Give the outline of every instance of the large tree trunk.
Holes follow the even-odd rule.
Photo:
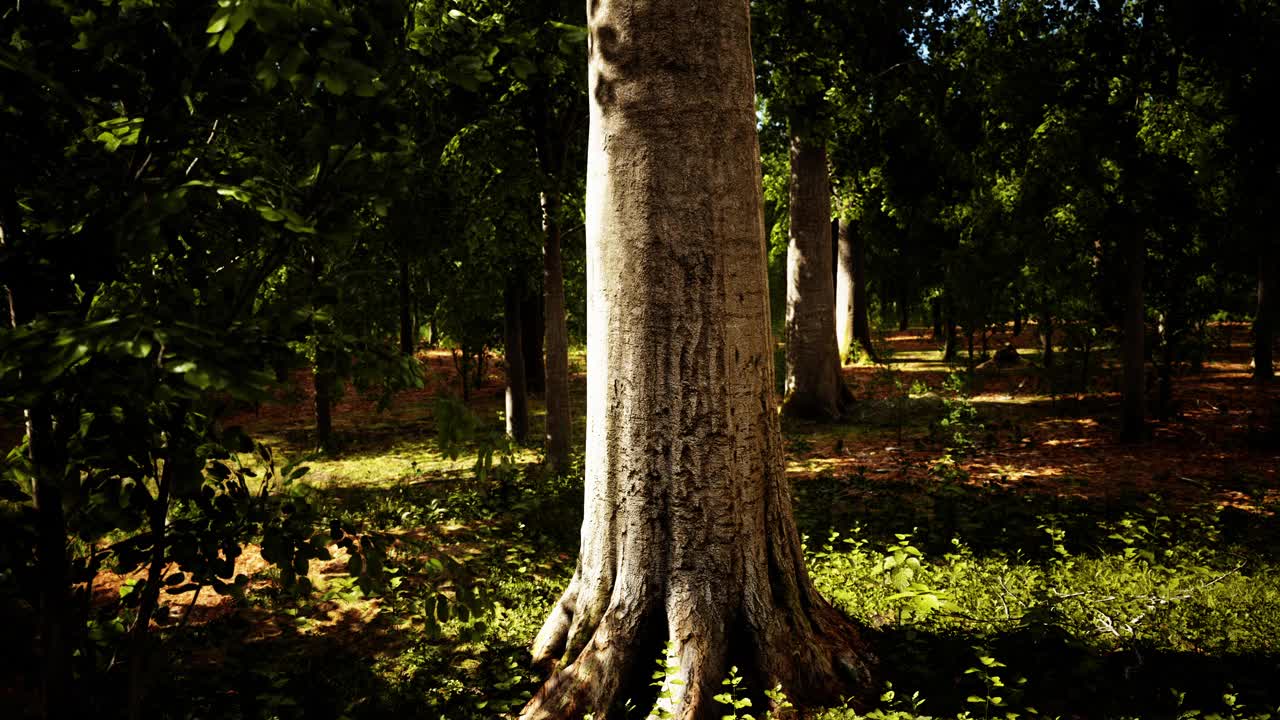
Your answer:
[[[1274,373],[1273,365],[1274,321],[1277,305],[1274,295],[1277,271],[1276,266],[1277,260],[1273,242],[1266,242],[1259,256],[1259,265],[1257,277],[1257,305],[1254,326],[1253,378],[1259,383],[1267,383],[1272,380]]]
[[[790,152],[790,233],[787,260],[788,279],[786,323],[786,377],[783,413],[789,416],[818,420],[836,420],[843,414],[852,398],[842,379],[832,306],[835,295],[831,273],[830,199],[825,146],[810,141],[793,130]]]
[[[664,682],[662,706],[679,720],[706,720],[726,711],[713,700],[730,665],[737,665],[753,689],[781,686],[797,701],[823,701],[869,687],[867,658],[853,626],[816,593],[808,576],[792,514],[774,395],[758,148],[756,138],[748,3],[639,0],[625,5],[595,4],[589,18],[591,124],[587,189],[588,295],[588,430],[584,526],[577,571],[534,643],[534,658],[551,667],[551,676],[520,715],[525,720],[626,717],[623,702],[643,694],[664,641],[670,641],[674,669]],[[831,328],[831,297],[819,305]]]
[[[1127,286],[1122,345],[1123,372],[1121,394],[1121,440],[1125,442],[1140,442],[1145,434],[1145,355],[1144,346],[1145,324],[1145,309],[1143,280],[1145,260],[1145,240],[1142,229],[1129,229],[1125,243]]]
[[[570,448],[568,345],[559,219],[559,197],[553,193],[545,193],[542,200],[545,236],[544,257],[545,341],[545,403],[546,411],[545,430],[547,463],[555,473],[568,469]]]
[[[545,306],[539,284],[537,288],[524,297],[521,302],[523,339],[523,355],[525,363],[525,377],[529,393],[542,394],[545,390],[545,367],[543,359],[545,327],[544,316]]]
[[[504,291],[504,328],[506,376],[506,432],[516,442],[523,443],[528,439],[528,402],[525,371],[526,367],[523,351],[522,303],[521,298],[524,291],[522,285],[513,278],[509,278]]]

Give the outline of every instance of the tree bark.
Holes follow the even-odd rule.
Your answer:
[[[68,551],[67,530],[62,483],[66,470],[62,443],[54,436],[54,410],[47,400],[41,398],[24,411],[28,457],[33,473],[33,495],[36,524],[35,546],[37,607],[41,657],[40,713],[43,718],[57,720],[70,716],[74,703],[70,691],[73,683],[72,664],[72,611],[69,587],[71,558]],[[44,312],[42,290],[39,279],[25,272],[14,272],[5,281],[5,300],[9,325],[16,329],[34,320]],[[0,202],[0,248],[7,252],[18,252],[22,250],[21,211],[12,186],[7,186]]]
[[[329,452],[333,447],[332,420],[332,401],[333,385],[335,381],[332,371],[321,367],[317,364],[313,369],[314,399],[314,411],[316,426],[316,448],[322,452]]]
[[[942,339],[944,334],[941,301],[939,297],[934,297],[930,303],[930,309],[932,325],[932,339],[936,341]]]
[[[529,393],[542,394],[545,390],[545,369],[543,354],[545,329],[544,314],[545,308],[539,283],[538,288],[526,295],[522,300],[523,355],[525,363],[525,377]]]
[[[1255,381],[1261,384],[1269,383],[1274,378],[1273,355],[1275,317],[1277,304],[1274,296],[1276,284],[1276,255],[1273,242],[1266,242],[1259,255],[1259,264],[1257,276],[1257,306],[1254,325],[1253,377]]]
[[[841,218],[838,225],[839,267],[837,278],[837,309],[836,324],[840,351],[845,362],[853,353],[852,343],[857,342],[871,362],[877,362],[871,340],[866,291],[865,254],[865,240],[862,235],[850,226],[847,220]]]
[[[1053,367],[1055,363],[1054,340],[1054,329],[1052,316],[1046,311],[1042,311],[1037,321],[1037,330],[1041,344],[1042,356],[1042,366],[1046,368]]]
[[[848,364],[854,356],[854,314],[855,310],[854,287],[854,256],[848,221],[842,217],[837,222],[835,238],[836,251],[835,302],[835,324],[838,350],[842,363]]]
[[[1145,365],[1144,337],[1145,333],[1144,272],[1146,248],[1142,229],[1129,229],[1125,243],[1127,286],[1122,345],[1122,356],[1123,368],[1121,410],[1121,441],[1126,442],[1140,442],[1145,436]]]
[[[792,417],[828,421],[841,418],[852,397],[842,379],[832,304],[835,296],[831,271],[830,200],[825,146],[815,143],[793,130],[790,148],[790,236],[787,256],[786,375],[783,413]]]
[[[670,640],[673,671],[664,680],[662,707],[678,720],[706,720],[724,713],[713,699],[729,666],[737,664],[752,689],[780,685],[796,701],[828,701],[869,686],[868,658],[853,626],[816,593],[808,577],[792,515],[774,396],[760,175],[749,39],[749,7],[746,1],[693,4],[677,0],[638,0],[629,4],[595,3],[589,14],[591,124],[587,183],[588,401],[585,513],[577,571],[534,643],[534,658],[552,674],[523,711],[522,720],[623,719],[627,698],[641,699],[664,640]],[[830,330],[832,299],[828,293],[819,305]]]
[[[878,362],[871,339],[866,274],[866,240],[862,232],[850,231],[853,260],[853,334],[855,339],[862,347],[868,358],[873,362]]]
[[[399,260],[399,310],[400,350],[401,354],[408,356],[413,354],[416,348],[416,340],[412,308],[411,277],[410,266],[407,242],[402,240],[401,256]]]
[[[546,413],[545,430],[547,463],[553,472],[562,472],[568,468],[570,448],[570,430],[568,372],[568,345],[563,274],[560,243],[559,208],[559,197],[553,193],[544,193],[542,199],[545,238],[544,257],[545,347],[545,401]]]
[[[943,362],[954,362],[958,349],[958,336],[955,318],[954,309],[949,299],[944,301],[943,306],[944,341],[943,358]]]
[[[504,291],[504,305],[505,345],[504,350],[507,382],[505,399],[506,433],[518,443],[526,442],[528,435],[528,402],[525,371],[526,365],[523,353],[522,301],[523,287],[515,278],[509,278]]]

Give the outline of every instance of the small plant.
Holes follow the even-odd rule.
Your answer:
[[[979,664],[965,670],[964,675],[974,675],[983,683],[984,695],[971,695],[967,697],[966,702],[981,706],[984,719],[992,717],[993,710],[1002,711],[998,717],[1017,718],[1019,714],[1009,710],[1011,699],[1020,693],[1020,687],[1026,683],[1025,678],[1017,678],[1010,686],[995,672],[1006,665],[987,653],[982,647],[974,646]],[[1028,714],[1036,714],[1035,708],[1025,708]]]
[[[672,710],[683,691],[684,681],[677,677],[680,667],[678,663],[678,658],[674,653],[674,645],[669,640],[665,645],[662,655],[657,662],[658,668],[652,675],[653,681],[650,685],[658,690],[657,700],[649,717],[654,720],[668,720],[674,717]]]
[[[731,666],[728,675],[720,682],[727,690],[712,697],[714,700],[728,708],[728,714],[721,715],[721,720],[754,720],[754,716],[749,713],[739,714],[739,711],[751,707],[752,703],[749,697],[744,696],[740,687],[744,679],[739,675],[737,666]]]

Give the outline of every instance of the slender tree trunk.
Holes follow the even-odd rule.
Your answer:
[[[1012,331],[1013,337],[1017,338],[1021,335],[1023,327],[1023,314],[1021,310],[1016,310],[1014,314]]]
[[[1042,311],[1037,321],[1037,329],[1041,345],[1043,367],[1048,368],[1055,366],[1054,329],[1052,316],[1046,311]]]
[[[1145,437],[1145,353],[1144,349],[1145,319],[1144,287],[1145,241],[1142,229],[1131,228],[1126,232],[1125,245],[1127,286],[1122,345],[1123,371],[1121,409],[1121,440],[1125,442],[1139,442]]]
[[[847,219],[842,217],[837,220],[836,244],[835,325],[838,349],[842,363],[849,363],[853,356],[855,299],[854,292],[854,255],[849,224]]]
[[[585,516],[577,571],[534,643],[534,657],[553,673],[520,715],[525,720],[626,718],[625,698],[644,702],[654,659],[668,640],[673,671],[662,680],[660,707],[677,720],[718,718],[724,709],[713,700],[730,665],[737,665],[751,688],[781,687],[799,702],[827,701],[870,686],[867,659],[854,627],[813,590],[792,515],[775,404],[749,26],[748,2],[688,3],[681,0],[638,0],[624,6],[597,3],[589,14],[591,124],[587,197],[589,381]],[[820,306],[829,325],[833,316],[829,294]]]
[[[1273,361],[1274,329],[1277,304],[1275,294],[1277,272],[1276,268],[1277,260],[1273,242],[1267,242],[1260,253],[1257,280],[1257,305],[1254,326],[1253,378],[1260,384],[1270,383],[1274,375]]]
[[[44,717],[54,719],[68,718],[73,702],[70,693],[72,683],[71,646],[72,623],[69,587],[70,558],[67,547],[67,531],[61,484],[64,463],[54,438],[52,412],[42,401],[26,410],[29,457],[35,472],[36,552],[41,649],[43,657],[41,697]]]
[[[872,344],[869,317],[869,306],[866,288],[866,240],[862,233],[855,230],[850,231],[853,260],[853,337],[861,346],[867,357],[873,362],[878,361]]]
[[[1168,420],[1172,415],[1172,375],[1174,359],[1174,350],[1173,341],[1176,329],[1163,322],[1160,331],[1161,349],[1159,365],[1157,369],[1157,403],[1156,416],[1161,420]]]
[[[848,406],[851,396],[842,379],[832,306],[835,295],[831,273],[830,200],[825,146],[812,142],[793,131],[790,149],[791,172],[790,185],[790,239],[787,256],[788,282],[786,322],[786,377],[783,413],[789,416],[828,421],[838,419]]]
[[[930,310],[932,325],[932,339],[936,341],[942,339],[944,334],[941,304],[941,299],[935,296],[930,303]]]
[[[525,363],[525,375],[528,392],[540,394],[545,391],[545,373],[543,345],[545,332],[544,311],[546,306],[542,300],[542,293],[539,284],[539,289],[532,291],[522,299],[523,356]]]
[[[330,452],[333,448],[332,417],[332,396],[335,379],[333,372],[329,369],[320,367],[321,359],[313,369],[314,397],[314,412],[316,425],[317,449],[323,452]]]
[[[139,720],[143,717],[147,664],[150,653],[149,632],[150,623],[158,606],[160,588],[163,582],[166,557],[167,539],[166,535],[174,468],[180,461],[171,440],[169,446],[170,453],[157,480],[157,495],[149,511],[149,530],[152,544],[148,564],[148,571],[139,604],[139,608],[130,631],[132,654],[130,660],[128,714],[130,720]]]
[[[523,443],[528,439],[528,401],[525,372],[526,366],[523,354],[522,297],[524,292],[522,284],[510,277],[504,290],[505,349],[504,349],[507,381],[505,398],[506,432],[515,442]]]
[[[40,713],[46,720],[60,720],[72,715],[72,604],[69,590],[70,560],[62,484],[66,470],[62,446],[55,437],[53,408],[47,400],[39,399],[24,411],[28,458],[33,472],[33,494],[36,525],[35,550],[38,623],[41,657]],[[33,286],[33,279],[26,273],[18,272],[5,279],[5,297],[8,324],[15,330],[38,317],[44,289]],[[21,213],[12,186],[6,186],[0,204],[0,249],[8,253],[21,250]]]
[[[943,306],[943,320],[945,335],[944,341],[943,358],[944,362],[955,362],[958,350],[958,338],[957,327],[954,315],[954,309],[949,299],[945,299]]]
[[[545,430],[547,463],[554,472],[563,472],[569,466],[570,440],[568,345],[559,220],[559,197],[552,193],[545,193],[542,200],[545,237],[544,258],[545,334],[545,395],[546,417]]]
[[[905,331],[909,328],[910,314],[910,307],[907,298],[907,292],[904,290],[900,292],[897,308],[899,316],[898,331]]]
[[[416,348],[416,339],[414,327],[412,307],[411,276],[407,242],[402,241],[401,256],[399,260],[399,302],[400,350],[401,354],[408,356],[412,355]]]

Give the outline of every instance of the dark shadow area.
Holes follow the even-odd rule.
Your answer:
[[[1280,519],[1272,512],[1254,512],[1228,507],[1219,511],[1216,522],[1184,522],[1185,512],[1147,494],[1119,492],[1099,499],[1031,493],[1014,489],[939,481],[924,485],[878,481],[859,475],[843,477],[822,476],[793,483],[795,514],[801,532],[809,537],[810,545],[820,544],[835,531],[847,537],[855,531],[875,549],[895,543],[897,533],[913,532],[912,543],[927,555],[940,555],[953,550],[952,539],[958,539],[978,556],[997,554],[1034,561],[1050,560],[1056,552],[1047,529],[1065,532],[1064,549],[1072,555],[1092,555],[1119,551],[1124,546],[1113,537],[1118,522],[1127,517],[1160,525],[1162,533],[1149,538],[1150,549],[1181,544],[1221,549],[1232,544],[1247,549],[1251,558],[1280,558]]]
[[[902,695],[917,691],[926,701],[920,712],[933,717],[953,717],[964,710],[982,718],[986,704],[969,698],[999,697],[1011,709],[1035,708],[1040,716],[1066,718],[1179,717],[1179,707],[1224,712],[1223,693],[1235,693],[1237,703],[1259,711],[1274,708],[1279,700],[1275,680],[1280,671],[1280,653],[1237,655],[1211,655],[1144,648],[1107,652],[1085,646],[1058,632],[1035,630],[979,636],[968,634],[935,634],[910,628],[892,627],[869,632],[867,637],[880,659],[882,675]],[[972,667],[984,668],[975,646],[1005,665],[984,670],[1000,678],[1001,687],[989,687]],[[1004,711],[992,706],[993,716]],[[1180,703],[1175,691],[1185,693]]]

